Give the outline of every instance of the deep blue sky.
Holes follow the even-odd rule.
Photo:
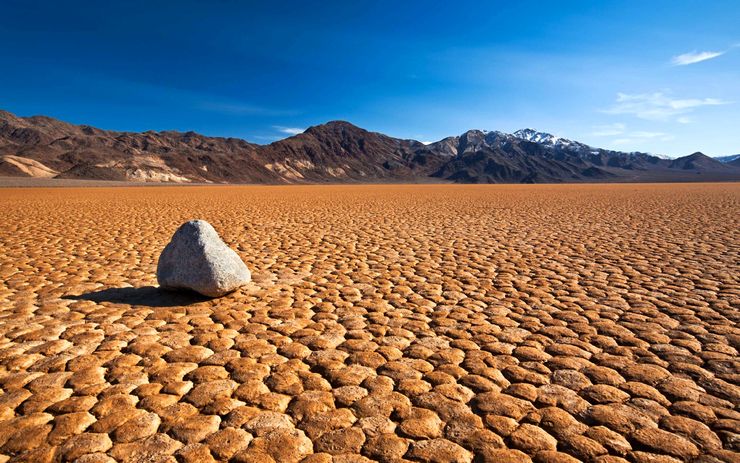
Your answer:
[[[113,130],[193,130],[210,135],[233,136],[264,144],[285,136],[287,132],[336,119],[345,119],[365,128],[396,136],[431,141],[472,128],[511,131],[528,126],[605,147],[678,156],[700,150],[712,155],[740,154],[740,1],[490,1],[445,1],[201,2],[76,2],[3,0],[0,15],[0,108],[22,115],[43,114]]]

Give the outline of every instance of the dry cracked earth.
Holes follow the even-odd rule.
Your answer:
[[[343,462],[591,462],[605,463],[740,462],[740,380],[737,353],[740,343],[740,184],[684,185],[191,187],[54,189],[1,189],[0,199],[0,462]],[[159,253],[179,224],[194,217],[209,220],[254,272],[252,284],[217,301],[159,291],[154,274]]]

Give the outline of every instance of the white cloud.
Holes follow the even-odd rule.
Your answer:
[[[672,141],[675,137],[673,135],[662,132],[640,131],[632,131],[630,132],[624,132],[624,138],[619,138],[612,141],[612,145],[625,145],[627,144],[644,142],[647,140]]]
[[[686,116],[682,116],[682,117],[677,118],[677,122],[683,124],[688,124],[694,121],[693,120],[691,117]]]
[[[705,106],[712,106],[728,104],[730,102],[715,98],[692,98],[684,99],[674,98],[661,92],[656,92],[647,94],[632,94],[618,93],[615,105],[603,112],[609,114],[623,114],[632,115],[641,119],[665,121],[693,111],[698,108]]]
[[[611,124],[594,126],[594,132],[591,133],[592,136],[599,136],[608,137],[622,135],[622,137],[613,141],[613,143],[618,145],[625,144],[637,141],[653,140],[668,141],[675,139],[673,135],[663,132],[641,131],[628,131],[626,125],[622,123]]]
[[[593,127],[594,131],[592,132],[592,136],[599,136],[597,137],[606,136],[613,136],[623,134],[626,128],[625,124],[621,123],[612,123],[614,124],[599,125]]]
[[[671,59],[671,63],[676,66],[693,64],[712,59],[720,56],[726,53],[725,51],[704,51],[702,52],[690,52],[675,56]]]
[[[663,141],[667,141],[673,139],[673,136],[662,132],[637,131],[636,131],[631,133],[628,135],[635,138],[648,139],[659,139]]]
[[[296,135],[304,132],[306,130],[302,128],[287,127],[283,126],[273,126],[273,128],[274,128],[282,133],[289,135]]]

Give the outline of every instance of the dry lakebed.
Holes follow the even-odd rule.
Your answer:
[[[603,463],[740,462],[740,327],[740,183],[721,184],[230,186],[0,189],[0,462],[334,462],[591,462]],[[179,225],[191,219],[207,220],[250,269],[253,281],[235,292],[217,299],[159,289],[156,278],[157,258]]]

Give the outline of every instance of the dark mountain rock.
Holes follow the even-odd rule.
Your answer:
[[[700,152],[694,152],[696,153],[673,160],[670,165],[671,168],[687,170],[712,170],[725,171],[731,168],[727,165]]]
[[[102,130],[86,125],[78,126],[44,116],[20,117],[0,110],[0,175],[136,181],[230,183],[291,183],[408,182],[425,181],[479,183],[531,183],[554,182],[740,180],[740,166],[732,162],[723,164],[700,153],[669,161],[646,153],[627,153],[595,148],[579,142],[528,129],[518,131],[513,134],[473,130],[426,145],[418,141],[399,139],[368,131],[343,121],[335,121],[309,128],[303,133],[266,145],[259,145],[235,138],[207,137],[194,132],[171,131],[134,133]]]

